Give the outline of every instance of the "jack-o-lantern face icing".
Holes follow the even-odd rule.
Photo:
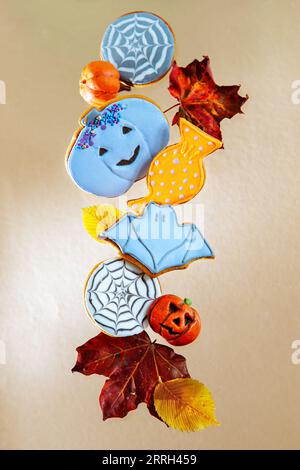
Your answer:
[[[160,150],[167,145],[169,138],[169,125],[163,113],[154,103],[140,97],[130,97],[111,103],[102,110],[92,108],[81,120],[82,128],[73,142],[68,158],[67,164],[70,175],[78,186],[86,191],[99,196],[114,197],[125,193],[135,181],[144,177],[152,160]]]
[[[181,299],[180,297],[170,294],[159,297],[153,302],[148,312],[148,317],[149,323],[153,330],[158,333],[170,343],[175,346],[180,346],[188,344],[195,340],[199,334],[201,329],[201,323],[198,311],[191,306],[191,299]]]

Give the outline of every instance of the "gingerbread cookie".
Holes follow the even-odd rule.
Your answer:
[[[136,85],[145,85],[161,79],[168,71],[173,61],[175,42],[174,35],[169,25],[160,17],[152,13],[139,11],[127,14],[114,21],[107,29],[104,35],[101,46],[101,55],[103,59],[112,63],[119,71],[122,79]]]
[[[115,336],[131,336],[142,332],[147,324],[147,313],[149,308],[154,300],[161,295],[160,285],[157,279],[153,279],[145,274],[140,268],[121,258],[114,258],[101,263],[94,268],[88,279],[85,289],[84,298],[87,311],[92,320],[107,334]]]
[[[73,138],[67,157],[67,167],[70,175],[74,181],[81,189],[98,196],[114,197],[125,193],[132,185],[136,181],[144,177],[152,160],[162,148],[166,146],[169,140],[169,125],[163,113],[157,105],[144,97],[133,95],[110,103],[100,110],[92,108],[81,118],[81,126]]]
[[[201,258],[213,258],[214,256],[209,246],[195,225],[189,223],[179,224],[174,209],[168,205],[161,206],[153,202],[145,208],[143,215],[137,216],[131,214],[127,214],[123,216],[113,225],[98,235],[103,239],[108,240],[118,247],[124,257],[129,259],[136,263],[152,277],[156,277],[164,272],[187,267],[191,262]]]
[[[202,188],[205,182],[205,172],[203,160],[209,154],[222,147],[222,142],[210,136],[200,129],[182,117],[180,120],[180,131],[181,139],[179,143],[169,146],[161,151],[151,163],[147,176],[147,185],[149,194],[143,198],[129,201],[128,205],[134,210],[141,211],[148,202],[153,201],[159,204],[169,204],[173,205],[185,203],[195,197]]]

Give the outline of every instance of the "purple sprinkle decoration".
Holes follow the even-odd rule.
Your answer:
[[[109,123],[112,126],[119,123],[121,116],[120,111],[125,109],[127,105],[118,104],[114,104],[107,108],[102,114],[97,116],[89,123],[88,123],[84,132],[76,146],[77,149],[86,149],[94,145],[93,138],[96,134],[96,129],[100,127],[104,131]]]

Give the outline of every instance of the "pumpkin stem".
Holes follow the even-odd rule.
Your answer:
[[[120,87],[119,91],[129,91],[131,90],[131,86],[127,83],[123,82],[125,81],[120,81]]]
[[[192,304],[192,300],[189,298],[185,298],[184,300],[184,304],[188,305],[189,306],[193,305]]]

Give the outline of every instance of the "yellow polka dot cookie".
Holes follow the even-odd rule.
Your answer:
[[[195,197],[202,188],[205,182],[205,171],[203,161],[205,157],[221,147],[222,147],[222,142],[206,133],[182,117],[180,120],[180,142],[169,146],[163,149],[153,160],[149,168],[147,176],[147,185],[149,194],[142,198],[129,201],[128,204],[133,210],[141,211],[151,200],[161,205],[166,204],[173,205],[185,203]]]

